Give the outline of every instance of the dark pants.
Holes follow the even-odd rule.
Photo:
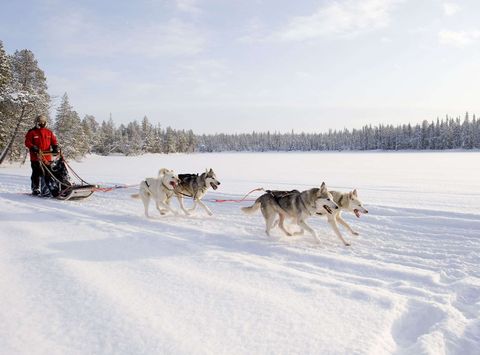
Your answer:
[[[42,195],[48,195],[50,190],[50,183],[52,180],[51,176],[51,172],[47,171],[48,166],[44,166],[38,161],[31,161],[32,172],[31,179],[31,184],[32,192],[36,190],[40,191]]]
[[[44,174],[43,175],[43,170],[41,166],[40,161],[31,161],[32,174],[31,177],[31,185],[32,191],[36,190],[40,190],[40,179]]]

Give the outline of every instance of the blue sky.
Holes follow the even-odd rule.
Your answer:
[[[325,131],[329,129],[356,128],[365,124],[418,122],[448,115],[464,115],[465,111],[480,114],[480,20],[480,0],[449,1],[431,0],[323,0],[309,1],[261,0],[81,1],[4,1],[0,15],[0,38],[9,54],[18,49],[31,48],[47,75],[50,95],[55,96],[54,105],[66,91],[79,115],[92,114],[100,121],[108,118],[110,113],[117,124],[148,116],[151,121],[176,128],[192,129],[198,133],[263,131]]]

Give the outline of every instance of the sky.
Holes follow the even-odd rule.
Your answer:
[[[192,0],[86,1],[27,0],[2,2],[0,16],[0,37],[8,54],[21,49],[31,49],[46,74],[50,93],[53,97],[52,116],[63,94],[67,92],[72,106],[82,117],[86,114],[94,115],[99,122],[111,116],[116,124],[140,120],[146,115],[151,122],[179,129],[192,129],[197,133],[269,131],[323,132],[329,129],[358,128],[366,124],[391,124],[414,123],[446,116],[464,116],[465,112],[480,114],[480,21],[480,1],[402,0],[310,0],[298,1],[276,0]]]

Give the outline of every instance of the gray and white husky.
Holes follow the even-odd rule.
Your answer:
[[[201,174],[178,174],[179,182],[177,187],[175,188],[174,193],[178,200],[181,208],[187,216],[196,208],[197,204],[198,204],[210,215],[214,214],[212,212],[201,200],[206,193],[209,187],[210,187],[216,190],[221,183],[217,179],[213,169],[207,170]],[[193,199],[193,206],[188,211],[185,207],[183,201],[184,197],[188,197]]]
[[[354,190],[346,193],[344,193],[337,191],[331,191],[333,198],[334,202],[338,205],[339,209],[333,211],[332,213],[325,209],[324,211],[317,212],[318,215],[326,215],[328,222],[331,226],[338,238],[342,241],[345,246],[351,246],[342,236],[338,227],[338,223],[342,224],[351,234],[355,235],[359,235],[359,233],[353,230],[351,227],[341,216],[342,212],[347,211],[353,212],[358,219],[362,213],[367,215],[368,211],[363,206],[361,201],[359,200],[357,191],[355,188]]]
[[[293,234],[285,228],[284,223],[285,219],[292,219],[301,229],[301,234],[305,229],[318,239],[317,233],[306,223],[306,219],[314,215],[318,212],[327,211],[331,211],[339,208],[334,202],[332,196],[323,182],[320,188],[314,188],[307,190],[301,192],[297,190],[287,191],[268,191],[257,199],[252,206],[241,208],[244,212],[250,214],[260,209],[266,222],[266,234],[270,236],[270,231],[275,225],[277,215],[279,215],[279,226],[287,235],[291,236]]]

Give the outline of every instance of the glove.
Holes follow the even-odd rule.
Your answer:
[[[58,145],[52,145],[52,153],[57,154],[58,152]]]
[[[37,153],[39,152],[39,148],[36,146],[32,146],[30,149],[32,152]]]

